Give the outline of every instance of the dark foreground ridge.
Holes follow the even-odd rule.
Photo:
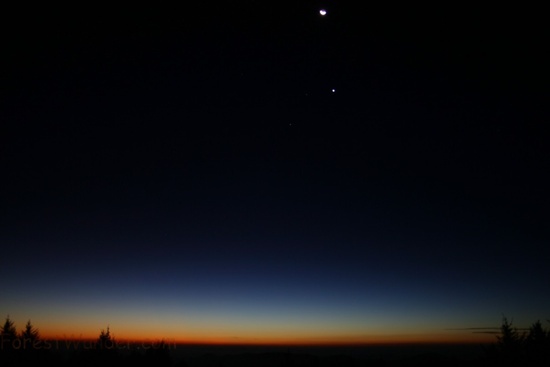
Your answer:
[[[60,340],[50,340],[42,339],[37,329],[28,321],[24,329],[18,333],[12,320],[8,316],[0,331],[1,344],[0,353],[0,367],[19,366],[138,366],[211,367],[284,366],[294,367],[323,366],[531,366],[550,366],[550,330],[546,328],[538,321],[525,331],[520,331],[504,318],[495,343],[488,345],[427,345],[352,347],[284,347],[180,345],[167,341],[161,340],[144,343],[118,341],[112,335],[109,328],[101,330],[98,339],[90,341]]]

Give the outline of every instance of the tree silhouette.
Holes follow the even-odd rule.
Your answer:
[[[97,366],[106,367],[123,365],[117,349],[116,341],[112,335],[109,326],[105,329],[101,329],[98,337],[93,347],[91,348],[82,350],[75,354],[69,364],[81,366]]]
[[[21,338],[25,343],[28,341],[32,343],[39,340],[39,332],[37,328],[36,328],[32,325],[30,320],[29,319],[26,325],[25,324],[25,328],[21,333]]]
[[[4,366],[8,366],[15,365],[17,361],[19,345],[17,345],[17,334],[15,326],[13,322],[8,315],[3,326],[0,329],[0,365]]]
[[[497,336],[497,341],[493,348],[487,349],[489,361],[493,363],[490,365],[501,366],[521,366],[525,365],[534,366],[550,366],[550,330],[545,330],[539,320],[529,328],[528,333],[520,333],[505,316],[502,323],[500,335]]]
[[[519,334],[518,329],[512,326],[512,322],[508,322],[507,318],[503,317],[501,328],[501,335],[497,337],[498,342],[497,344],[500,349],[507,351],[514,351],[518,350],[525,339],[525,334]]]
[[[96,345],[98,349],[114,349],[116,343],[114,339],[111,335],[109,326],[106,330],[102,329],[101,331]]]
[[[543,329],[541,322],[539,320],[533,324],[529,329],[529,333],[526,339],[527,344],[534,345],[543,345],[547,343],[548,341],[549,336],[550,336],[547,331]]]
[[[6,318],[4,325],[1,327],[0,334],[4,340],[14,340],[17,336],[16,328],[15,327],[14,322],[10,320],[9,314]]]
[[[542,326],[541,322],[537,321],[530,327],[529,332],[525,340],[525,348],[530,364],[534,366],[546,366],[550,365],[550,330],[545,330]]]

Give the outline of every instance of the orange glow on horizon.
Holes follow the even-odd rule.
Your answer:
[[[53,340],[69,340],[96,341],[102,331],[108,328],[115,341],[124,342],[152,343],[162,341],[172,344],[205,345],[298,346],[359,346],[382,345],[417,344],[480,344],[493,343],[496,337],[491,334],[472,333],[466,330],[444,330],[435,326],[425,327],[396,327],[392,325],[374,325],[369,328],[354,327],[349,325],[310,323],[302,324],[278,324],[270,320],[253,322],[237,320],[214,319],[167,323],[162,319],[145,319],[135,323],[134,318],[113,318],[105,323],[100,322],[100,317],[69,320],[62,320],[45,317],[31,320],[38,329],[42,339]]]
[[[121,343],[153,343],[163,341],[169,344],[194,345],[202,345],[269,346],[314,346],[325,347],[348,346],[357,346],[431,344],[484,344],[494,342],[494,336],[487,334],[477,334],[429,335],[384,335],[337,337],[282,337],[262,336],[237,338],[224,336],[211,336],[177,337],[155,334],[146,336],[140,335],[117,334],[114,330],[110,328],[113,339]],[[95,336],[87,334],[41,333],[41,338],[47,340],[76,340],[84,342],[96,341],[99,335],[99,329]]]

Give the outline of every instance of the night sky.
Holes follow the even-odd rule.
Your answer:
[[[0,317],[10,316],[20,330],[29,318],[44,336],[95,336],[108,325],[118,338],[172,338],[179,341],[230,343],[374,343],[409,341],[492,341],[494,336],[460,329],[499,326],[504,314],[520,328],[550,318],[549,147],[549,72],[541,10],[487,9],[380,8],[343,1],[248,2],[202,4],[160,9],[62,9],[15,10],[3,15],[0,97]]]

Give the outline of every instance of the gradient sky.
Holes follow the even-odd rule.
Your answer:
[[[459,10],[429,18],[422,9],[370,9],[367,13],[346,2],[303,1],[292,5],[245,2],[218,7],[200,5],[165,10],[133,9],[120,13],[95,10],[72,17],[14,14],[5,31],[7,56],[2,60],[0,238],[3,255],[0,270],[0,316],[10,315],[20,329],[29,318],[46,337],[95,337],[107,324],[118,338],[169,338],[180,341],[228,343],[349,343],[491,341],[494,335],[472,333],[468,328],[498,327],[504,314],[521,328],[550,317],[550,251],[548,246],[549,162],[548,135],[542,127],[548,122],[548,74],[541,54],[542,24],[535,19],[521,31],[509,25],[524,15],[503,9],[501,16]]]

